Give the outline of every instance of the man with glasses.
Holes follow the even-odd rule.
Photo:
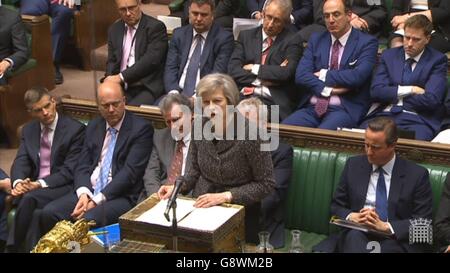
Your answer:
[[[286,118],[289,114],[293,112],[298,105],[301,93],[298,90],[293,81],[297,65],[302,53],[302,44],[295,32],[289,28],[292,5],[290,0],[268,0],[262,13],[263,26],[241,32],[235,46],[228,68],[228,72],[234,79],[240,89],[241,97],[249,98],[255,96],[259,98],[267,105],[279,105],[280,115],[281,119]]]
[[[117,223],[120,216],[135,206],[139,195],[143,187],[143,176],[152,148],[152,142],[153,128],[149,122],[125,110],[125,95],[120,84],[107,81],[100,85],[97,92],[97,102],[100,116],[90,121],[86,129],[84,145],[79,158],[77,167],[74,173],[74,186],[71,192],[47,205],[42,212],[40,220],[42,235],[49,231],[59,220],[75,220],[83,218],[89,221],[93,219],[98,227]]]
[[[390,238],[363,232],[355,229],[345,229],[336,234],[334,234],[313,249],[317,251],[328,252],[343,252],[358,253],[371,251],[374,242],[380,245],[380,252],[421,252],[427,250],[424,244],[409,244],[409,235],[410,221],[418,218],[432,220],[432,192],[427,169],[412,162],[403,159],[396,155],[395,150],[397,139],[397,128],[393,120],[386,117],[378,117],[369,122],[365,135],[365,149],[366,155],[351,157],[347,161],[331,204],[331,214],[347,220],[366,226],[371,229],[392,235]]]
[[[295,82],[306,90],[299,105],[299,109],[282,122],[286,124],[334,130],[340,127],[352,128],[357,126],[362,118],[366,114],[369,107],[369,96],[370,80],[377,56],[378,42],[374,37],[357,29],[351,25],[352,12],[349,0],[325,0],[323,6],[323,14],[328,31],[316,33],[311,36],[304,54],[298,65],[295,76]]]
[[[167,53],[168,41],[166,28],[162,22],[141,12],[141,0],[116,0],[116,4],[121,18],[110,27],[108,34],[108,58],[105,76],[101,81],[109,81],[120,84],[124,86],[127,104],[137,106],[144,104],[151,105],[164,93],[163,82],[163,75],[164,63]]]
[[[11,194],[15,199],[13,203],[17,204],[17,208],[13,226],[10,231],[8,242],[8,251],[29,252],[39,238],[38,223],[38,216],[42,208],[52,201],[70,192],[73,186],[73,177],[75,168],[83,143],[83,137],[85,126],[72,118],[57,113],[55,100],[45,88],[36,87],[27,91],[24,96],[25,104],[34,120],[23,127],[20,146],[11,168],[11,177],[12,187]]]

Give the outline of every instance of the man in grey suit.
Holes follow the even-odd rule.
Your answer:
[[[155,130],[153,138],[153,149],[144,176],[144,188],[139,198],[138,203],[144,200],[149,196],[158,191],[161,186],[167,183],[173,183],[173,179],[184,174],[186,164],[186,160],[191,138],[190,136],[193,117],[193,106],[190,100],[186,97],[177,93],[166,95],[162,100],[159,105],[164,119],[167,125],[167,128]]]

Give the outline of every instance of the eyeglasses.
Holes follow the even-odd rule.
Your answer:
[[[120,13],[126,14],[127,12],[134,13],[137,11],[138,7],[138,5],[133,5],[135,6],[123,7],[122,7],[118,9]]]
[[[120,106],[122,102],[122,100],[117,100],[119,101],[116,101],[108,103],[100,104],[101,107],[106,110],[110,108],[111,105],[114,108],[116,108]]]

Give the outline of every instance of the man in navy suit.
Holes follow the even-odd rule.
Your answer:
[[[108,35],[108,58],[104,81],[112,81],[118,83],[123,84],[125,88],[126,100],[128,105],[140,106],[142,104],[152,105],[164,93],[163,82],[163,73],[168,44],[168,40],[166,28],[162,22],[141,12],[140,0],[115,0],[121,19],[117,21],[109,28]]]
[[[425,15],[415,15],[406,20],[404,29],[405,33],[402,47],[393,48],[385,51],[382,56],[381,62],[373,79],[371,90],[371,98],[373,103],[374,113],[369,113],[368,118],[375,116],[388,116],[393,118],[399,128],[415,132],[415,138],[421,140],[430,140],[439,132],[444,112],[443,103],[446,92],[447,78],[447,57],[442,53],[428,46],[433,28],[432,24]],[[365,128],[368,124],[364,122],[361,127]]]
[[[55,68],[55,84],[63,84],[63,76],[60,71],[60,65],[65,45],[70,34],[71,22],[74,12],[73,8],[74,4],[74,0],[20,0],[20,10],[21,14],[34,15],[39,16],[45,14],[49,15],[52,19],[52,23],[51,30],[52,38],[53,60]]]
[[[420,252],[426,250],[425,245],[409,243],[409,233],[410,221],[419,218],[432,220],[432,194],[428,171],[424,168],[412,162],[402,159],[394,153],[397,140],[397,129],[393,120],[386,117],[378,117],[369,122],[365,135],[365,145],[366,155],[356,156],[348,159],[345,167],[342,173],[340,182],[335,192],[331,205],[331,213],[343,219],[366,225],[372,229],[393,234],[391,238],[380,237],[352,229],[346,229],[337,234],[331,236],[325,241],[314,248],[318,251],[358,252],[367,252],[372,249],[369,244],[370,241],[377,241],[380,245],[380,252]]]
[[[105,82],[98,87],[97,99],[98,108],[101,116],[90,121],[86,129],[84,145],[80,155],[74,178],[74,190],[57,200],[47,205],[42,212],[40,221],[43,235],[49,231],[60,220],[85,218],[87,220],[95,220],[96,226],[100,227],[118,222],[120,216],[135,206],[139,195],[143,187],[142,179],[152,148],[152,142],[153,128],[149,122],[125,110],[125,98],[123,90],[119,84],[111,82]]]
[[[24,98],[25,104],[34,120],[23,127],[21,142],[18,151],[11,168],[12,195],[17,200],[13,201],[18,204],[13,226],[9,234],[8,245],[11,251],[29,251],[37,241],[36,235],[38,222],[34,219],[48,203],[70,192],[72,188],[74,171],[83,143],[84,125],[69,117],[56,113],[56,103],[45,88],[32,88],[25,93]],[[22,248],[27,236],[34,239],[27,240],[26,245]]]
[[[7,195],[11,190],[11,185],[10,180],[7,174],[1,169],[0,170],[0,253],[3,253],[7,238],[8,234],[7,229],[7,215],[5,209],[5,200]]]
[[[214,18],[214,0],[191,0],[189,10],[189,18],[190,24],[174,30],[173,36],[170,43],[166,61],[164,77],[164,84],[166,92],[179,92],[188,97],[195,95],[195,86],[203,76],[212,73],[226,73],[229,60],[233,50],[234,42],[232,34],[213,22]]]
[[[286,124],[335,130],[339,127],[355,127],[363,116],[368,110],[370,79],[376,58],[378,43],[375,38],[352,27],[350,23],[352,14],[348,0],[325,0],[323,7],[323,13],[328,31],[314,34],[310,39],[303,57],[300,61],[297,68],[295,78],[296,83],[305,88],[306,93],[300,103],[299,109],[282,122]]]

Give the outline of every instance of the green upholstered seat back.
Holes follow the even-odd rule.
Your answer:
[[[289,229],[296,229],[323,234],[328,234],[329,228],[329,214],[330,204],[333,192],[333,182],[335,174],[335,163],[337,155],[336,151],[316,150],[295,147],[294,152],[293,172],[286,205],[286,227]]]
[[[439,205],[442,192],[445,182],[447,174],[450,170],[450,168],[448,167],[439,166],[426,164],[420,164],[429,170],[429,177],[432,189],[433,195],[433,217],[434,217],[437,211]]]

